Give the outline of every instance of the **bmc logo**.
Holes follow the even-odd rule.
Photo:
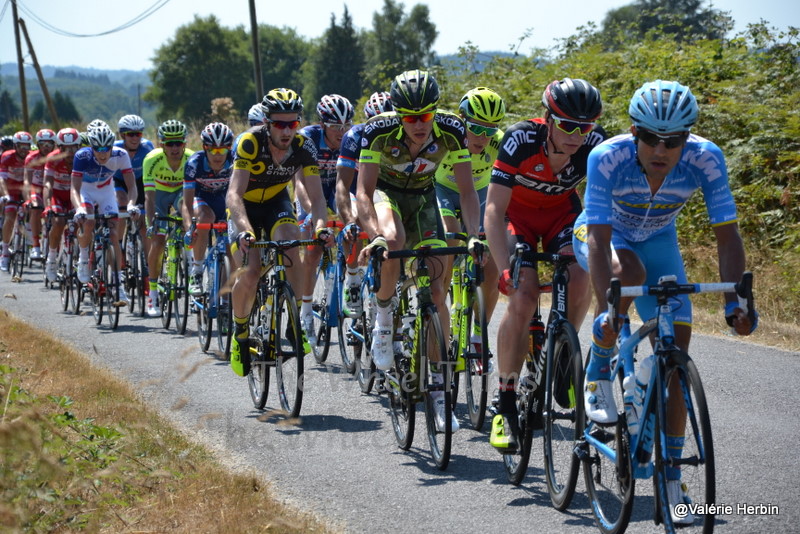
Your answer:
[[[530,143],[535,142],[536,137],[536,133],[532,131],[517,130],[507,137],[502,149],[510,155],[512,155],[521,144]]]

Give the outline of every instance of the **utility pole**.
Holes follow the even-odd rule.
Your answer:
[[[20,18],[19,23],[25,38],[41,88],[53,123],[53,129],[57,131],[60,129],[59,121],[55,107],[49,93],[45,80],[34,51],[24,20]]]
[[[12,16],[14,27],[18,66],[22,112],[23,116],[23,125],[25,132],[30,129],[25,81],[24,68],[19,28],[19,20],[16,0],[11,0],[12,8]]]
[[[254,73],[256,89],[256,102],[260,102],[264,95],[263,80],[261,68],[258,33],[258,29],[255,6],[255,0],[249,0],[250,17],[254,67]]]

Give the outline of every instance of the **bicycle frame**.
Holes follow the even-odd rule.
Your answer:
[[[215,243],[207,252],[203,261],[205,271],[209,274],[209,278],[212,282],[209,287],[208,292],[208,299],[204,300],[193,298],[193,306],[197,309],[207,309],[208,315],[211,319],[217,319],[219,296],[221,292],[219,272],[224,266],[224,259],[227,254],[228,244],[227,223],[198,223],[194,226],[198,229],[208,229],[214,231],[215,239]]]

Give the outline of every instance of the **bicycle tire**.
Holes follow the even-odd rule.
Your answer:
[[[105,302],[106,315],[111,329],[114,330],[118,327],[120,311],[119,290],[119,286],[120,282],[117,270],[116,254],[116,250],[114,246],[109,243],[104,246],[104,260],[105,258],[103,294]]]
[[[159,304],[161,308],[161,320],[163,328],[169,329],[172,321],[173,303],[174,294],[172,281],[169,275],[169,265],[171,261],[169,254],[169,243],[167,243],[164,249],[161,266],[161,275],[159,281],[160,300]]]
[[[573,326],[567,321],[563,321],[556,328],[553,350],[548,355],[545,388],[543,451],[545,475],[552,505],[559,511],[563,511],[569,506],[574,495],[581,463],[574,452],[575,444],[583,434],[583,367],[579,339]]]
[[[59,253],[57,269],[57,279],[62,307],[63,312],[68,312],[71,300],[73,298],[71,265],[72,267],[72,256],[66,248]]]
[[[438,313],[433,306],[423,311],[422,332],[418,349],[420,353],[420,366],[426,380],[425,396],[426,428],[432,457],[436,466],[440,470],[445,470],[449,464],[452,442],[452,386],[451,375],[453,367],[449,360],[441,324]],[[442,384],[437,387],[444,388],[442,392],[444,399],[444,429],[438,431],[435,421],[435,398],[431,393],[437,386],[430,371],[431,357],[438,353],[439,361],[446,363],[439,366],[442,374]]]
[[[294,293],[288,283],[277,289],[277,316],[274,322],[277,328],[276,337],[276,373],[277,391],[282,409],[291,418],[298,417],[302,406],[304,376],[303,372],[305,355],[303,344],[302,330],[299,319],[299,315]],[[286,336],[280,336],[284,331]]]
[[[476,431],[480,431],[484,425],[487,405],[488,389],[489,354],[488,345],[488,328],[482,288],[479,286],[474,288],[473,298],[465,311],[467,315],[467,334],[471,333],[475,316],[473,304],[478,308],[478,321],[481,332],[481,344],[479,356],[467,358],[465,362],[465,396],[471,424]],[[466,345],[472,354],[472,345],[467,338]]]
[[[338,321],[338,340],[340,356],[342,360],[343,366],[347,373],[352,374],[356,373],[356,355],[355,357],[356,344],[361,343],[361,338],[363,338],[363,323],[360,322],[363,317],[363,313],[353,318],[344,314],[344,292],[350,289],[345,287],[344,282],[346,267],[345,259],[342,255],[338,260],[336,274],[334,281],[338,288],[337,292],[338,303],[337,307]]]
[[[213,320],[210,315],[210,311],[211,299],[210,295],[207,291],[203,291],[200,295],[191,297],[193,302],[192,307],[195,311],[196,321],[196,329],[201,350],[206,353],[210,346],[213,330]],[[204,269],[203,276],[203,288],[210,287],[217,282],[209,279],[209,274],[208,269]]]
[[[247,377],[250,394],[255,408],[259,410],[264,408],[269,393],[270,361],[274,366],[274,355],[270,345],[272,308],[267,303],[265,292],[271,289],[259,288],[250,318],[251,329],[249,341],[251,364],[251,370]]]
[[[137,297],[138,317],[147,317],[146,309],[147,293],[149,290],[149,282],[146,275],[148,267],[143,238],[137,233],[135,239],[136,248],[135,261],[137,272],[135,276],[134,283],[137,289],[136,292]]]
[[[375,304],[373,300],[374,296],[367,296],[368,291],[365,281],[361,287],[361,299],[368,298],[361,302],[365,304],[360,317],[360,325],[362,332],[363,342],[354,346],[354,352],[355,374],[361,390],[365,394],[369,394],[374,384],[378,371],[371,354],[372,330],[375,318]]]
[[[141,285],[137,282],[141,277],[141,272],[138,258],[139,246],[139,235],[126,232],[122,250],[125,257],[125,287],[129,298],[128,309],[129,313],[133,314],[135,312],[141,289]]]
[[[24,269],[27,245],[25,232],[19,228],[19,224],[24,224],[22,221],[18,220],[17,225],[12,238],[12,250],[10,262],[11,266],[10,271],[12,280],[17,282],[21,281]]]
[[[104,300],[101,290],[103,283],[103,278],[105,274],[105,269],[104,256],[98,260],[96,250],[91,249],[89,263],[91,276],[88,289],[89,289],[93,315],[96,325],[102,324]]]
[[[687,493],[692,503],[707,511],[711,512],[695,518],[693,526],[702,525],[703,533],[711,533],[714,529],[715,517],[713,506],[706,506],[715,504],[715,465],[712,433],[709,413],[703,386],[695,364],[685,352],[675,349],[668,356],[664,384],[670,384],[670,380],[678,380],[686,409],[685,421],[686,431],[680,466],[681,480],[687,487]],[[668,480],[667,471],[667,458],[663,446],[666,442],[666,415],[663,411],[656,419],[656,434],[660,438],[655,440],[654,449],[655,468],[654,473],[654,495],[656,495],[656,523],[661,522],[668,533],[674,531],[675,526],[671,517],[666,486]]]
[[[232,270],[230,260],[227,256],[223,254],[217,265],[216,271],[218,279],[217,292],[217,338],[218,348],[225,359],[229,359],[230,355],[230,346],[233,332],[232,323],[231,289],[230,287]]]
[[[312,307],[313,327],[316,332],[316,343],[312,343],[312,349],[315,361],[319,364],[325,363],[329,352],[331,328],[329,320],[330,310],[330,305],[333,295],[326,292],[326,286],[330,278],[334,276],[334,271],[331,259],[328,250],[323,253],[323,262],[325,262],[325,270],[318,268],[312,299]],[[327,262],[324,261],[327,256]],[[333,285],[331,279],[331,288]]]
[[[592,426],[592,433],[614,450],[616,458],[612,461],[583,441],[579,445],[583,467],[585,487],[596,525],[603,534],[620,534],[626,530],[632,514],[635,487],[630,440],[624,415],[619,415],[617,424],[613,427]],[[621,368],[616,380],[613,380],[616,406],[623,407]],[[584,433],[588,422],[584,411],[583,415]],[[588,356],[584,361],[584,374]]]
[[[74,239],[72,246],[72,261],[72,272],[69,279],[70,281],[70,286],[73,290],[72,299],[72,310],[74,315],[79,315],[82,302],[85,295],[84,286],[77,277],[76,265],[79,263],[79,248],[77,245],[77,239]]]
[[[533,425],[532,423],[534,415],[531,411],[531,400],[533,393],[529,392],[524,394],[518,391],[517,398],[519,436],[520,442],[518,452],[510,454],[503,454],[503,461],[508,481],[513,485],[519,485],[524,479],[526,475],[532,449],[533,431]]]
[[[179,335],[185,335],[187,330],[189,310],[189,304],[190,296],[188,291],[189,273],[188,259],[184,253],[183,245],[179,245],[178,250],[179,258],[176,267],[176,284],[174,290],[175,301],[173,302],[174,308],[175,322],[176,330]]]

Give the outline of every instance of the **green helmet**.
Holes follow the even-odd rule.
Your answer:
[[[498,123],[504,118],[506,111],[503,99],[495,92],[485,87],[478,87],[469,91],[462,97],[459,108],[464,117],[490,123]]]
[[[400,113],[412,113],[417,114],[430,112],[436,110],[440,94],[438,84],[433,76],[427,71],[417,69],[404,72],[396,77],[393,81],[390,88],[390,94],[394,110]]]
[[[172,119],[174,120],[167,120],[160,125],[158,129],[158,137],[160,141],[179,140],[185,140],[187,130],[186,125],[179,121]]]

